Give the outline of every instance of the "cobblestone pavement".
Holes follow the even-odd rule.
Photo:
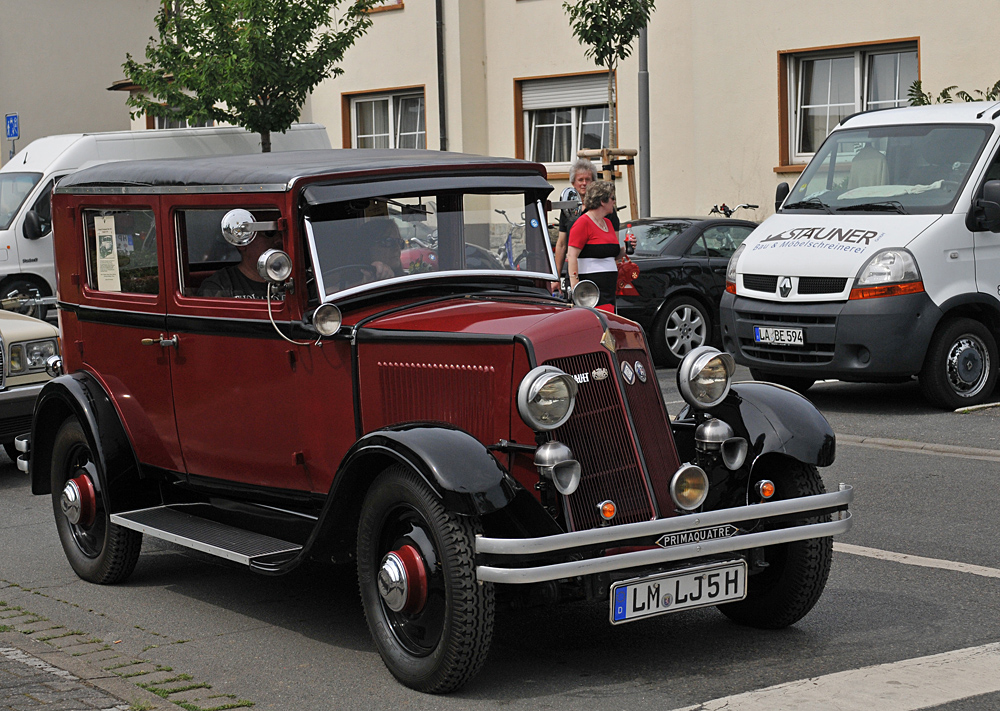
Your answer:
[[[47,711],[128,711],[131,705],[120,700],[85,683],[78,677],[67,671],[58,668],[17,648],[0,646],[0,711],[33,711],[37,709]]]

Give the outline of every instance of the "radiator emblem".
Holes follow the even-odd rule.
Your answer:
[[[616,348],[615,341],[613,336],[609,330],[605,330],[600,342],[606,349],[613,353],[615,352]]]
[[[609,374],[608,368],[600,368],[594,369],[591,373],[591,377],[596,381],[601,381],[607,378]]]
[[[647,380],[647,375],[644,367],[640,361],[636,361],[634,365],[635,372],[640,381],[644,384]]]
[[[635,373],[633,369],[629,363],[623,361],[621,364],[621,368],[622,374],[625,380],[629,385],[633,385],[635,380]]]
[[[780,283],[779,292],[782,298],[786,297],[790,294],[792,287],[792,283],[790,278],[786,276]]]
[[[667,548],[678,545],[708,541],[732,537],[740,530],[731,524],[697,529],[662,535],[656,542],[660,547]]]

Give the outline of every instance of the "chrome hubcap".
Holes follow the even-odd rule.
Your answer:
[[[967,335],[957,340],[950,351],[947,361],[948,379],[955,391],[964,396],[968,397],[978,394],[985,386],[988,379],[990,364],[988,351],[983,343],[971,335]]]
[[[64,515],[71,524],[75,525],[79,524],[81,517],[81,492],[75,480],[70,480],[66,484],[63,490],[60,501],[60,507]]]
[[[401,612],[406,605],[408,594],[408,586],[405,565],[397,553],[393,551],[389,553],[384,557],[378,576],[378,589],[383,601],[387,607],[395,612]]]

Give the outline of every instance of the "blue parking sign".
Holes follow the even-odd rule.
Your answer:
[[[16,113],[6,115],[6,138],[9,140],[15,140],[19,138],[19,118],[17,113]]]

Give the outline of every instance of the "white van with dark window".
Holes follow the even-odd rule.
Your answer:
[[[918,377],[925,397],[939,407],[958,408],[984,402],[993,395],[1000,363],[997,342],[1000,331],[1000,127],[1000,102],[904,108],[862,113],[845,119],[828,137],[791,190],[782,183],[776,197],[776,213],[757,228],[731,258],[721,310],[723,345],[756,377],[806,390],[817,378],[864,382],[896,382]]]
[[[35,300],[54,295],[53,248],[51,234],[50,198],[53,184],[63,176],[89,166],[112,161],[161,158],[221,156],[260,152],[260,136],[238,127],[212,127],[160,130],[58,135],[37,139],[17,153],[0,171],[0,298],[21,297],[19,312],[41,317],[45,309]],[[331,148],[326,128],[317,124],[295,124],[285,133],[272,133],[272,151],[280,151]]]

